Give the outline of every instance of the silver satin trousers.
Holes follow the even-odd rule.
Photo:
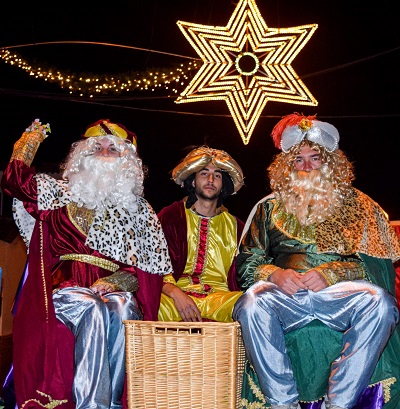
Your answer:
[[[317,292],[302,290],[291,296],[282,291],[273,283],[262,281],[257,282],[241,296],[234,307],[233,318],[240,323],[246,352],[258,376],[262,392],[269,400],[271,404],[280,405],[298,401],[298,394],[289,357],[286,352],[284,334],[305,326],[316,318],[332,329],[343,333],[343,346],[341,354],[331,365],[331,373],[329,381],[328,400],[331,404],[344,408],[351,408],[356,404],[359,397],[368,385],[379,358],[399,318],[399,314],[394,297],[380,287],[362,280],[341,282]]]
[[[71,330],[75,337],[74,364],[75,369],[73,387],[73,395],[76,405],[76,409],[117,409],[122,408],[121,398],[123,393],[125,374],[125,331],[122,320],[143,319],[132,293],[126,292],[112,292],[101,297],[93,293],[91,289],[80,287],[68,287],[60,290],[53,294],[53,301],[57,318]]]

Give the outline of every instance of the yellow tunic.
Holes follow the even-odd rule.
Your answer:
[[[192,298],[201,312],[202,318],[221,322],[232,322],[232,311],[235,303],[242,293],[241,291],[229,291],[227,277],[237,249],[237,226],[235,217],[224,211],[213,217],[206,217],[200,216],[190,209],[185,209],[187,226],[188,254],[186,265],[183,273],[177,283],[171,274],[164,276],[164,282],[175,284]],[[162,294],[158,317],[159,321],[181,321],[181,317],[176,308],[172,298]]]

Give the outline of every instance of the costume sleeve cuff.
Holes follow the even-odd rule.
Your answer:
[[[44,138],[41,132],[36,131],[34,132],[24,132],[20,139],[14,144],[14,147],[10,162],[14,160],[19,160],[23,162],[30,167],[40,144]]]
[[[265,281],[269,281],[269,277],[277,270],[281,268],[271,264],[264,264],[259,266],[258,266],[255,271],[255,281],[259,281],[261,280]]]
[[[333,285],[341,281],[351,281],[365,278],[365,273],[361,263],[353,262],[334,261],[325,263],[315,268],[326,280],[329,286]]]
[[[95,284],[102,284],[104,283],[112,286],[114,291],[136,292],[139,288],[138,281],[136,277],[128,273],[121,271],[117,271],[117,272],[107,277],[100,278]]]

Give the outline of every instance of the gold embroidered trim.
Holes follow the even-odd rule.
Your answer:
[[[48,322],[48,304],[47,291],[45,273],[44,263],[43,246],[43,228],[41,220],[39,224],[40,236],[40,259],[41,275],[43,288],[46,316],[46,322]]]
[[[97,285],[97,284],[101,285],[106,284],[111,286],[113,290],[112,291],[136,292],[139,288],[138,279],[134,276],[126,272],[122,271],[118,271],[110,276],[98,279],[93,285]]]
[[[31,166],[36,153],[40,144],[44,139],[43,133],[38,131],[32,132],[24,132],[20,139],[14,144],[12,155],[10,159],[10,162],[14,160],[20,160],[24,162],[27,166]]]
[[[119,269],[119,265],[109,260],[90,255],[85,254],[81,254],[71,253],[72,254],[61,255],[60,258],[61,261],[68,260],[77,261],[87,263],[104,269],[110,271],[115,272]]]
[[[266,407],[267,403],[267,402],[264,395],[261,390],[258,384],[256,384],[252,378],[249,374],[249,373],[244,374],[247,378],[251,391],[255,397],[256,397],[257,401],[249,402],[247,399],[243,398],[240,399],[240,404],[242,408],[247,409],[262,409]],[[255,374],[255,372],[254,367],[250,364],[251,367]]]
[[[293,214],[289,214],[285,212],[283,205],[280,203],[275,203],[274,207],[271,214],[271,218],[276,228],[283,233],[289,237],[297,240],[304,244],[311,244],[315,243],[315,230],[314,225],[306,226],[301,226],[297,218]]]
[[[328,262],[314,268],[316,270],[325,278],[329,286],[336,284],[338,282],[347,280],[352,281],[359,279],[364,279],[365,275],[362,265],[356,262],[332,261],[333,262]]]
[[[215,290],[211,285],[209,291],[203,290],[191,289],[190,287],[189,289],[181,288],[182,291],[186,293],[193,294],[204,295],[208,295],[215,292]],[[204,282],[203,284],[200,280],[200,284],[204,286]],[[172,284],[171,282],[170,284]]]
[[[243,398],[240,401],[241,406],[246,409],[257,409],[266,407],[266,400],[259,387],[253,380],[249,374],[246,373],[249,384],[251,390],[254,395],[259,401],[249,402],[247,399]],[[398,380],[394,377],[393,377],[368,385],[368,387],[372,387],[382,382],[384,397],[384,402],[385,404],[389,402],[391,398],[391,394],[390,387]],[[312,401],[306,401],[302,400],[299,402],[308,403],[312,403],[317,402],[324,398],[326,399],[326,394],[320,398]],[[254,368],[250,363],[250,365],[254,372],[255,372]]]
[[[317,268],[314,269],[316,270],[324,277],[326,281],[328,286],[331,286],[337,283],[338,281],[337,277],[334,271],[330,269],[325,269],[317,267]]]
[[[53,409],[56,407],[68,402],[68,400],[54,400],[48,395],[38,390],[35,390],[38,394],[48,398],[50,403],[44,404],[37,399],[30,399],[26,401],[21,405],[21,409],[23,409],[28,403],[33,402],[37,403],[38,405],[47,409]]]
[[[389,402],[391,398],[391,392],[390,388],[392,384],[396,383],[397,379],[394,377],[393,377],[381,381],[369,386],[373,386],[381,382],[383,387],[384,397],[384,399],[385,403]]]
[[[242,398],[240,401],[241,408],[248,409],[263,409],[267,407],[267,406],[264,405],[267,403],[257,402],[251,402],[251,403],[246,399]]]
[[[254,274],[255,281],[259,281],[261,280],[265,281],[269,281],[269,277],[276,271],[281,268],[271,264],[266,264],[257,267]]]
[[[67,204],[68,214],[69,218],[74,225],[82,234],[87,235],[91,226],[95,214],[94,210],[83,207],[80,207],[74,202]]]

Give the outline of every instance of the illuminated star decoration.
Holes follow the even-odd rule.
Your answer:
[[[201,58],[203,63],[196,75],[175,102],[179,103],[216,100],[225,100],[244,144],[248,144],[257,122],[267,102],[272,101],[313,106],[319,104],[300,79],[290,64],[311,37],[317,28],[318,24],[312,24],[288,28],[269,28],[262,17],[254,0],[240,0],[235,9],[226,27],[218,26],[209,26],[179,21],[177,23],[184,35]]]

